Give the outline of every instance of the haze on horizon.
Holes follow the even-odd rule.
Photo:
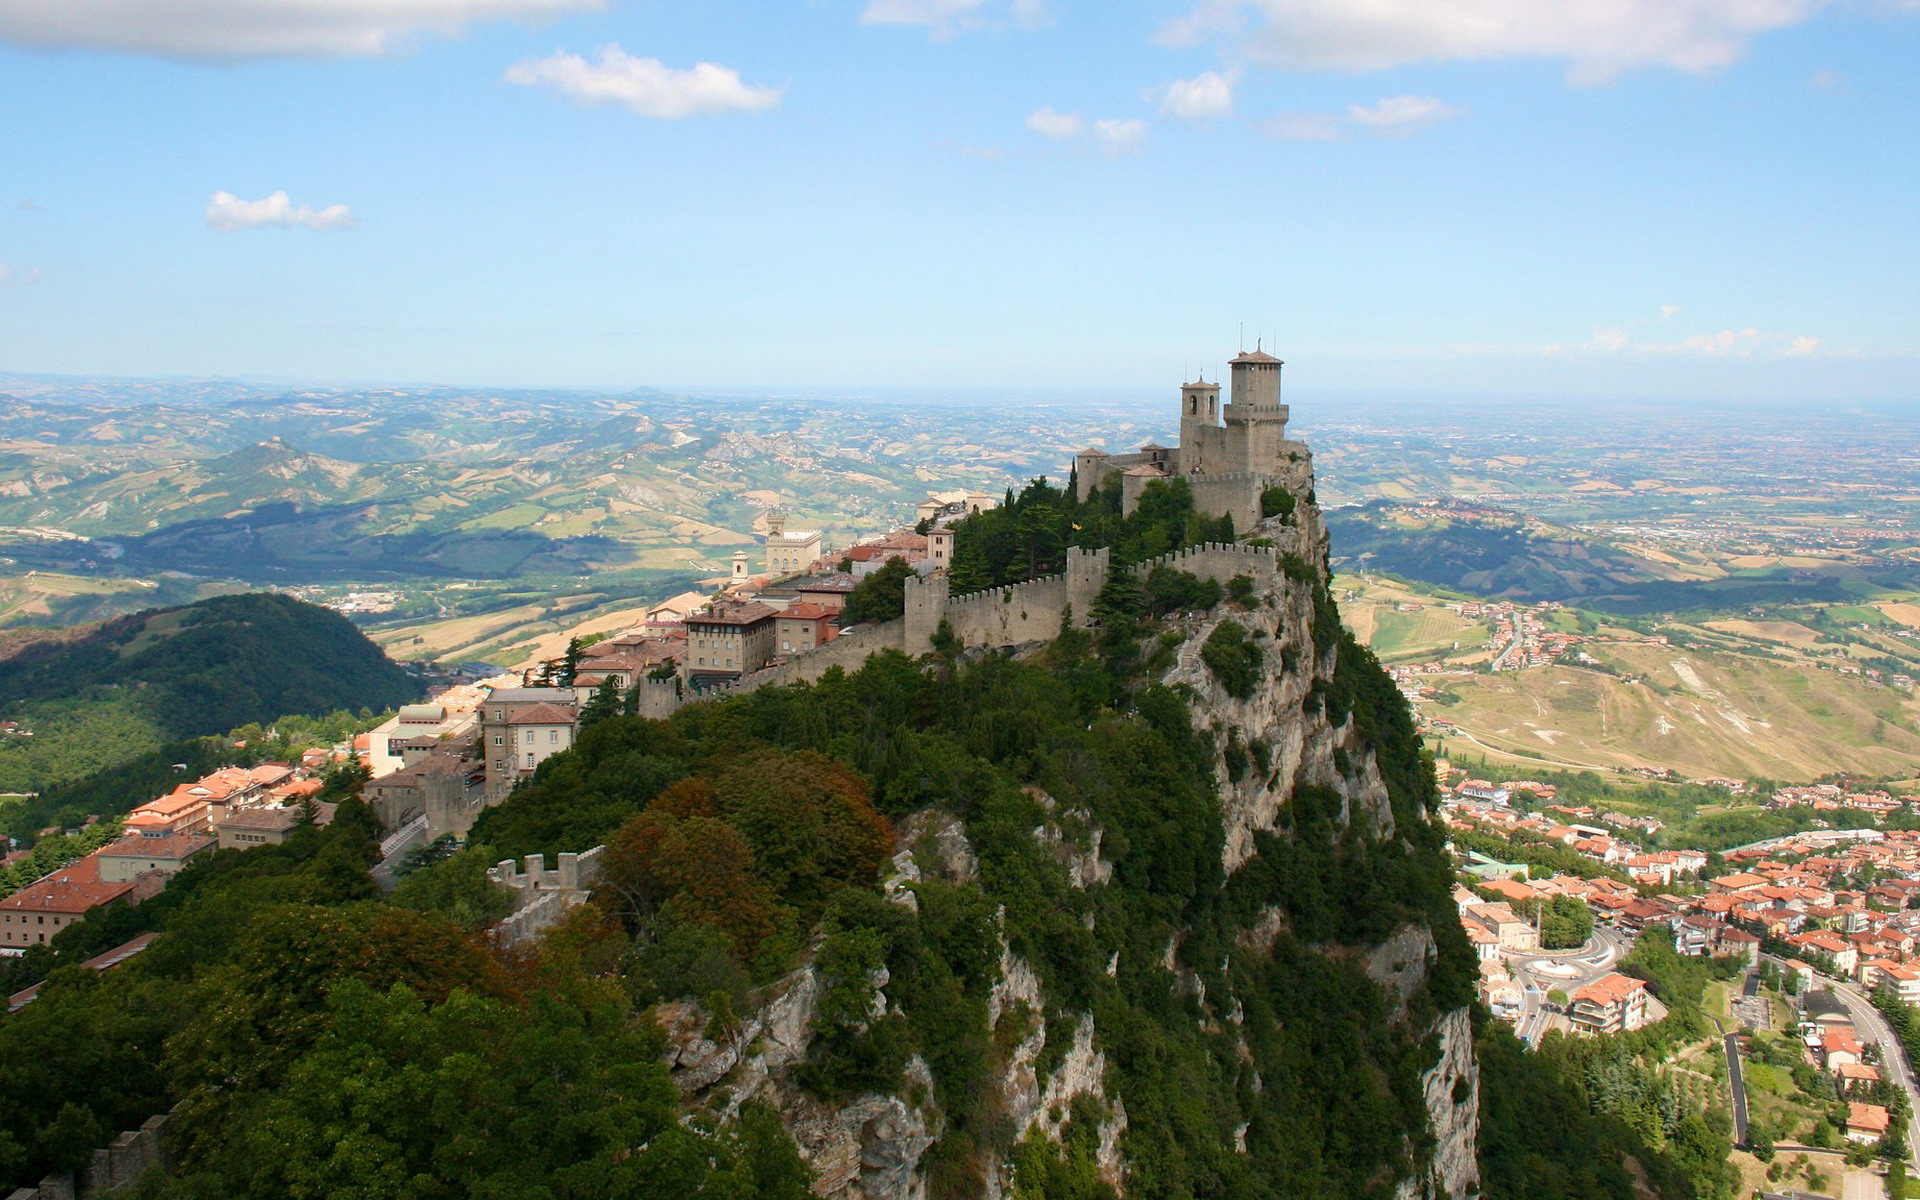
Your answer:
[[[1920,213],[1917,209],[1920,11],[1910,0],[1391,0],[1359,10],[1338,0],[1166,0],[1117,13],[1075,0],[823,0],[813,4],[669,6],[622,0],[211,0],[185,9],[153,0],[13,0],[0,9],[0,129],[11,152],[0,199],[0,371],[52,374],[418,381],[497,386],[1158,392],[1260,338],[1289,361],[1289,387],[1344,393],[1905,400],[1920,398]]]

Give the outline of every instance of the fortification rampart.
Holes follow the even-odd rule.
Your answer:
[[[1111,567],[1108,548],[1069,548],[1066,573],[953,597],[945,574],[905,580],[905,616],[891,621],[857,627],[824,646],[748,675],[733,684],[713,689],[712,696],[741,695],[765,686],[815,682],[835,666],[854,672],[873,654],[894,649],[915,656],[929,652],[942,621],[963,648],[1002,648],[1058,638],[1068,612],[1077,626],[1086,624]],[[1209,542],[1166,554],[1130,568],[1142,580],[1155,566],[1166,566],[1224,583],[1241,574],[1264,580],[1277,570],[1280,548]],[[668,681],[642,681],[663,685],[642,690],[639,713],[661,720],[688,700]],[[512,867],[504,862],[495,872]]]
[[[599,879],[603,846],[597,846],[582,853],[559,853],[556,867],[547,869],[544,854],[527,855],[523,871],[511,859],[498,862],[487,874],[496,883],[513,890],[515,897],[515,910],[494,927],[494,937],[508,947],[528,941],[544,929],[558,923],[571,908],[586,901],[590,890]]]
[[[87,1166],[76,1175],[62,1173],[45,1176],[36,1187],[15,1189],[6,1200],[73,1200],[121,1192],[134,1186],[151,1171],[167,1171],[171,1166],[171,1158],[164,1139],[174,1115],[170,1112],[148,1118],[139,1129],[121,1132],[107,1147],[94,1150]]]
[[[1156,567],[1167,567],[1225,584],[1235,576],[1246,575],[1258,582],[1269,577],[1279,569],[1279,548],[1272,546],[1248,546],[1231,543],[1203,543],[1146,560],[1133,568],[1134,575],[1143,579]]]

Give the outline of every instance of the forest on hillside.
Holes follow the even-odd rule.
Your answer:
[[[276,593],[250,593],[215,597],[178,608],[154,610],[107,622],[82,636],[28,643],[0,662],[0,712],[29,732],[0,738],[0,791],[35,791],[134,760],[165,745],[293,715],[388,709],[417,699],[420,685],[337,612]]]

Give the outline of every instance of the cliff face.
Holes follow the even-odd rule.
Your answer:
[[[1148,805],[1124,821],[1102,820],[1079,793],[1098,794],[1109,776],[1154,770],[1134,742],[1108,757],[1083,755],[1077,774],[1022,778],[1030,856],[1062,881],[1061,904],[1098,952],[1089,978],[1077,978],[1014,902],[984,842],[1005,835],[978,813],[937,805],[902,821],[885,899],[919,918],[926,889],[986,894],[994,916],[981,1062],[988,1122],[968,1125],[970,1175],[929,1169],[929,1152],[956,1128],[947,1085],[917,1052],[890,1090],[827,1098],[804,1084],[834,980],[821,959],[787,977],[727,1040],[714,1042],[706,1013],[690,1005],[667,1010],[668,1060],[689,1099],[727,1113],[754,1099],[776,1106],[818,1176],[817,1193],[849,1199],[1084,1194],[1037,1181],[1044,1177],[1129,1195],[1245,1192],[1254,1179],[1271,1193],[1462,1197],[1477,1191],[1478,1082],[1457,923],[1447,921],[1445,852],[1426,811],[1432,789],[1403,706],[1374,662],[1340,633],[1322,569],[1327,541],[1319,512],[1304,494],[1287,520],[1268,523],[1281,567],[1235,588],[1218,606],[1161,619],[1143,647],[1145,678],[1184,700],[1195,764],[1211,760],[1212,778],[1187,781],[1213,800],[1204,811]],[[1206,856],[1177,887],[1149,877],[1140,855],[1149,839],[1194,839]],[[883,967],[866,972],[867,1022],[902,1015],[894,981]],[[1217,1162],[1173,1145],[1176,1126],[1197,1121],[1221,1149]],[[1147,701],[1114,723],[1158,721]],[[1058,663],[1061,647],[1036,646],[1024,656]]]

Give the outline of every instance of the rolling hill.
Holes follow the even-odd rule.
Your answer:
[[[272,592],[213,597],[187,606],[151,610],[52,638],[16,641],[0,664],[0,712],[20,727],[0,740],[0,790],[30,790],[124,762],[170,741],[219,733],[253,722],[268,722],[282,715],[387,708],[415,699],[418,685],[345,618],[329,610]]]

